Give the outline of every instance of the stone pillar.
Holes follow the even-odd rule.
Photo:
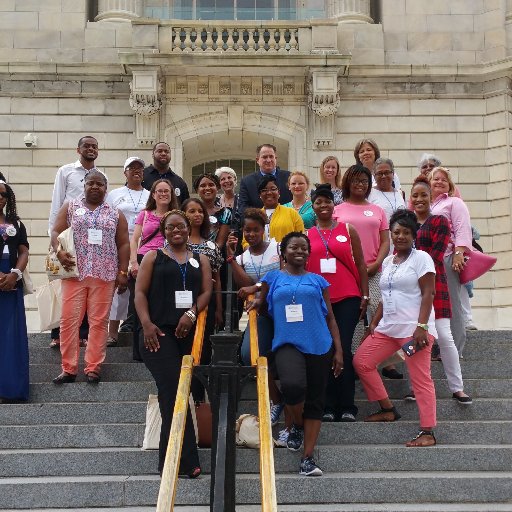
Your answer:
[[[328,5],[328,14],[329,16],[337,19],[339,23],[373,23],[373,20],[370,16],[370,0],[329,0]]]
[[[98,14],[95,18],[95,21],[107,21],[116,22],[123,21],[128,22],[142,16],[143,12],[143,0],[98,0]]]
[[[506,38],[507,51],[507,55],[512,55],[512,0],[506,0],[505,22]]]

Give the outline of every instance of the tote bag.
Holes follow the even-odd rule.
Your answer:
[[[59,327],[62,307],[61,290],[61,280],[54,280],[38,288],[35,293],[37,302],[40,319],[40,331],[46,331],[58,327]]]

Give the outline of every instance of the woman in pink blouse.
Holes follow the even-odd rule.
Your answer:
[[[445,253],[444,260],[452,308],[452,316],[450,324],[454,340],[460,356],[461,356],[466,340],[465,320],[461,300],[461,287],[459,274],[464,267],[464,252],[472,249],[472,234],[470,217],[468,209],[462,199],[454,196],[455,187],[448,169],[443,167],[435,167],[429,176],[432,193],[431,214],[436,215],[441,215],[447,218],[450,224],[451,234],[451,240]]]
[[[78,272],[78,278],[62,279],[62,312],[60,326],[60,347],[62,359],[62,373],[52,381],[56,384],[61,384],[74,382],[78,373],[79,347],[79,327],[86,311],[89,319],[89,335],[85,353],[85,372],[88,383],[95,384],[99,383],[101,366],[105,358],[108,329],[108,319],[115,287],[120,294],[126,291],[128,274],[129,246],[127,221],[122,213],[105,202],[107,183],[106,175],[98,171],[91,171],[85,176],[84,196],[65,203],[59,211],[51,235],[51,242],[59,260],[66,270],[71,270],[76,264]],[[58,249],[59,243],[56,237],[69,227],[72,227],[76,256],[76,261],[70,253]]]

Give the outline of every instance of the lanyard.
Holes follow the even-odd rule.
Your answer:
[[[305,274],[302,274],[298,282],[292,295],[292,304],[295,304],[296,294],[299,287]],[[287,270],[288,275],[293,276]]]
[[[184,264],[180,264],[175,254],[170,245],[169,244],[168,249],[169,251],[178,265],[181,275],[182,273],[183,285],[183,290],[186,290],[186,277],[188,265],[189,258],[188,255],[188,251],[186,251],[186,260]],[[181,268],[184,267],[184,270]]]
[[[261,281],[261,270],[264,257],[265,254],[268,249],[269,245],[268,244],[261,256],[261,259],[258,270],[256,270],[256,266],[254,262],[252,252],[251,254],[250,247],[248,251],[250,256],[253,267],[257,277],[258,281]]]
[[[379,190],[384,197],[388,202],[390,205],[392,209],[393,213],[397,210],[397,204],[396,191],[394,190],[393,189],[394,207],[393,205],[387,196],[384,192]]]
[[[133,205],[134,205],[135,212],[136,214],[140,211],[138,209],[144,190],[140,191],[140,193],[138,201],[136,205],[135,206],[135,202],[132,196],[129,188],[127,186],[128,193]]]
[[[329,252],[328,247],[333,231],[335,223],[335,221],[332,221],[331,227],[329,231],[329,235],[327,241],[325,239],[318,227],[319,226],[315,226],[317,231],[326,250],[326,259],[329,259]]]
[[[97,221],[99,216],[102,205],[100,205],[93,211],[92,211],[87,208],[86,207],[86,211],[90,214],[92,214],[92,220],[93,228],[96,229],[97,225]]]
[[[412,249],[407,258],[403,261],[397,264],[393,264],[393,268],[388,276],[388,285],[389,295],[391,298],[393,282],[394,277],[400,266],[408,260],[415,249]]]

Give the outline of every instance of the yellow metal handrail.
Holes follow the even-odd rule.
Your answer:
[[[277,512],[277,501],[275,485],[275,475],[273,449],[273,441],[270,414],[270,401],[268,391],[268,366],[266,357],[260,357],[259,352],[257,322],[257,314],[255,310],[250,310],[249,316],[251,365],[256,366],[257,376],[257,387],[260,443],[260,480],[262,512]],[[250,295],[249,300],[254,298]]]
[[[178,478],[179,464],[181,455],[189,398],[193,367],[199,364],[202,350],[207,311],[206,307],[198,316],[191,354],[183,357],[171,428],[162,475],[157,504],[157,512],[166,512],[173,511]]]

